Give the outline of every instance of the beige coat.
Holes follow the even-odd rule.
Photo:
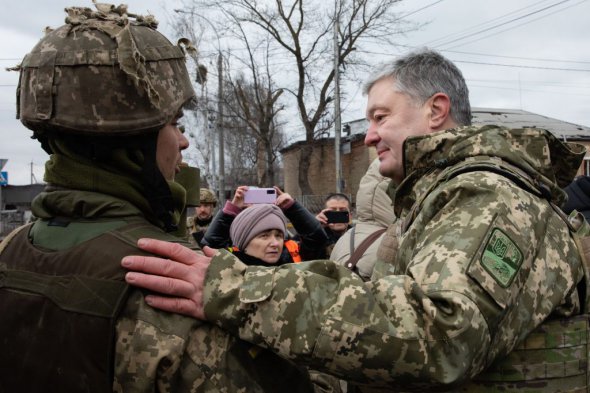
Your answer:
[[[363,240],[376,231],[383,228],[387,228],[395,219],[392,202],[386,192],[391,179],[378,174],[379,160],[375,159],[371,164],[361,180],[356,199],[356,212],[357,220],[355,226],[344,234],[338,241],[332,251],[330,259],[343,265],[350,257],[355,248],[359,246]],[[365,252],[357,264],[357,271],[365,281],[370,278],[376,258],[376,252],[382,236],[380,236]],[[351,236],[355,237],[351,245]]]

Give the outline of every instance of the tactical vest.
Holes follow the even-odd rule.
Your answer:
[[[12,239],[6,239],[0,252],[0,334],[2,344],[0,356],[0,392],[108,392],[113,390],[114,348],[116,319],[125,303],[129,288],[124,279],[124,271],[120,265],[121,258],[130,254],[147,255],[136,247],[136,241],[141,237],[153,237],[162,238],[163,232],[145,221],[139,220],[113,231],[107,232],[64,251],[44,251],[32,245],[28,237],[31,224],[12,234]]]
[[[590,350],[590,236],[580,236],[579,226],[571,222],[559,208],[551,204],[554,209],[567,224],[582,258],[585,278],[577,287],[582,297],[583,314],[567,318],[548,319],[529,334],[525,340],[516,347],[505,357],[497,360],[489,367],[466,384],[451,391],[456,392],[482,392],[486,393],[507,392],[532,393],[549,392],[587,392],[590,385],[590,373],[588,361]],[[497,158],[485,157],[474,157],[443,170],[430,187],[412,207],[410,211],[399,225],[393,225],[388,228],[380,245],[377,256],[381,261],[395,261],[399,245],[398,239],[409,227],[418,213],[424,200],[435,188],[460,174],[475,171],[489,171],[507,177],[520,187],[540,197],[547,192],[525,173],[519,169]],[[359,388],[363,392],[371,392],[371,389]]]

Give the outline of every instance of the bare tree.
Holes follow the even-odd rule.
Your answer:
[[[221,29],[247,31],[251,36],[270,37],[276,48],[274,54],[275,64],[268,73],[275,76],[280,72],[287,76],[282,78],[280,87],[293,95],[305,133],[306,143],[301,151],[298,182],[302,194],[313,194],[308,178],[313,141],[331,126],[334,117],[329,113],[334,87],[334,44],[332,39],[335,22],[339,25],[337,49],[339,63],[347,72],[366,65],[365,59],[355,49],[364,45],[373,45],[376,38],[382,45],[393,45],[397,35],[409,30],[407,26],[394,12],[394,6],[403,0],[336,0],[329,2],[306,0],[197,0],[199,12],[211,12]]]
[[[281,146],[282,138],[277,138],[278,129],[276,120],[278,115],[285,107],[277,103],[284,90],[275,87],[269,67],[269,40],[257,42],[258,48],[252,48],[248,35],[236,20],[235,24],[238,28],[235,32],[245,47],[246,55],[237,58],[239,64],[248,71],[238,74],[237,78],[233,79],[229,75],[228,82],[232,90],[232,97],[235,105],[226,105],[230,112],[244,122],[256,139],[256,159],[257,185],[270,187],[275,183],[274,164],[277,158],[277,153]],[[255,49],[261,49],[262,56],[255,56]],[[245,74],[249,76],[247,80]]]
[[[251,179],[250,171],[243,166],[244,162],[251,163],[255,174],[254,181],[249,180],[247,184],[255,184],[259,186],[270,186],[275,184],[275,171],[279,148],[283,147],[284,142],[276,118],[279,113],[284,107],[278,101],[284,90],[276,88],[269,70],[268,39],[262,56],[255,53],[265,42],[256,40],[257,48],[252,48],[247,34],[239,23],[235,22],[236,29],[232,29],[226,32],[240,42],[246,53],[244,56],[232,56],[229,52],[224,55],[225,69],[236,68],[240,70],[235,77],[231,72],[223,72],[223,97],[215,97],[224,103],[225,112],[222,123],[224,129],[230,132],[229,136],[224,136],[224,146],[230,150],[223,156],[228,156],[231,169],[226,165],[232,176],[240,176],[244,178],[239,184],[244,184],[245,179]],[[193,24],[193,19],[206,20],[205,16],[197,14],[194,7],[176,11],[179,15],[177,27],[178,31],[196,40],[202,38],[195,33],[196,28]],[[200,139],[195,137],[196,147],[207,157]],[[236,61],[237,67],[229,62],[232,57]],[[219,32],[215,31],[219,43]],[[198,57],[193,60],[198,65]],[[207,24],[212,25],[207,18]],[[197,71],[197,78],[201,75]],[[242,164],[236,167],[233,164]],[[244,160],[245,157],[252,158]]]

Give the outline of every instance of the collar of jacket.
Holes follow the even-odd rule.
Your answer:
[[[430,182],[421,180],[434,177],[443,169],[471,157],[484,156],[498,158],[517,167],[529,176],[550,189],[558,203],[564,198],[564,193],[561,189],[572,181],[585,155],[585,148],[582,144],[562,142],[547,130],[532,128],[512,129],[491,125],[461,127],[409,138],[404,142],[403,151],[404,169],[406,176],[395,193],[395,202],[396,214],[413,204],[418,196],[429,186]]]
[[[57,217],[65,217],[81,219],[118,218],[133,216],[143,216],[142,211],[133,204],[127,201],[105,194],[94,192],[67,189],[59,187],[48,186],[45,191],[39,194],[33,201],[32,206],[32,210],[35,216],[39,218],[46,219]]]

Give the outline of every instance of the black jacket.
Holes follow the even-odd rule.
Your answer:
[[[564,188],[568,196],[567,202],[563,205],[562,210],[568,214],[574,209],[583,214],[586,220],[590,222],[590,176],[581,176]]]

